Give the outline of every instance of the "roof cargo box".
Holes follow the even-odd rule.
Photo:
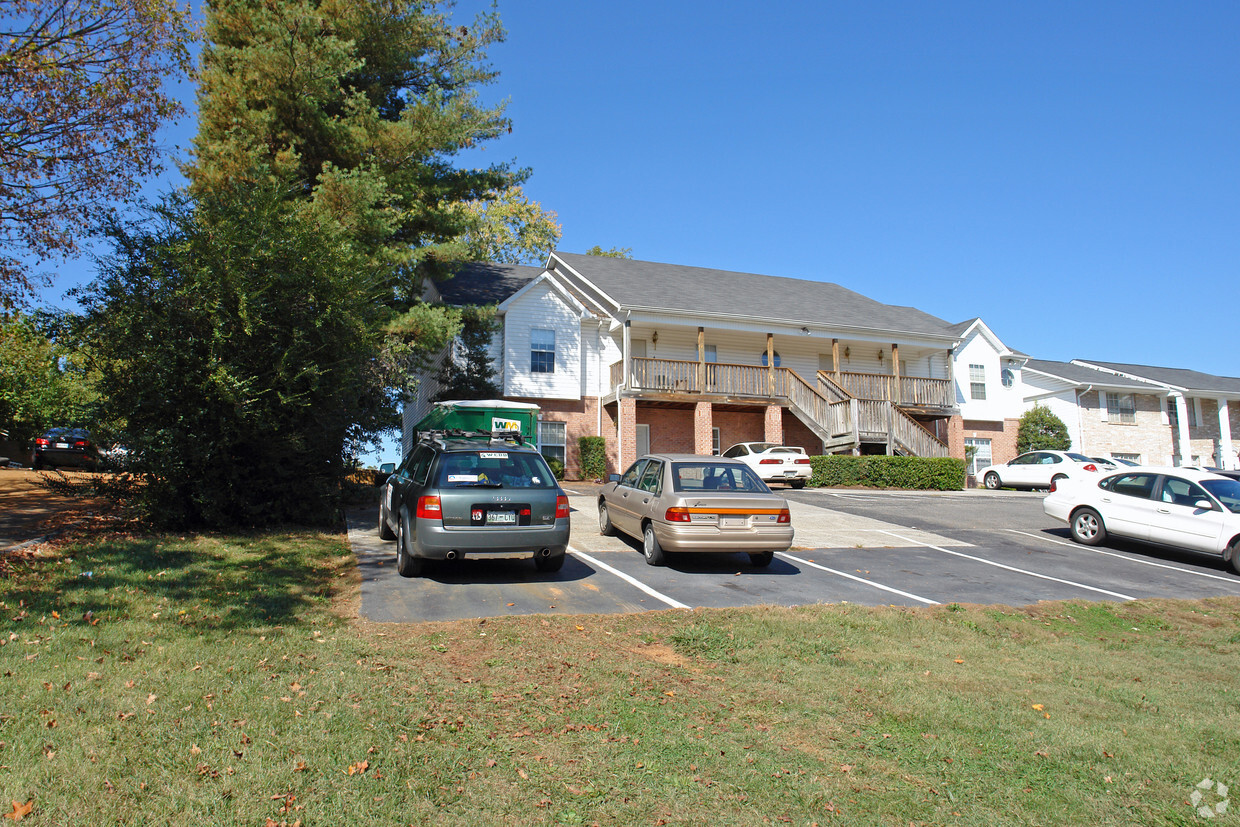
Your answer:
[[[419,433],[435,430],[488,431],[518,431],[526,441],[536,442],[539,405],[501,400],[471,400],[466,401],[447,401],[435,403],[434,407],[414,428]]]

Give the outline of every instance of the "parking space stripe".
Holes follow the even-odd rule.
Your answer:
[[[618,577],[642,591],[674,608],[690,609],[691,607],[659,592],[627,574],[589,555],[575,549],[570,546],[568,551],[585,561]]]
[[[865,584],[876,589],[888,592],[921,602],[927,605],[939,605],[938,601],[900,590],[863,578],[823,566],[806,559],[780,552],[777,556],[793,561],[800,565],[808,566],[848,579]]]
[[[1183,573],[1227,582],[1234,586],[1240,586],[1240,582],[1235,577],[1225,576],[1192,570],[1131,556],[1082,545],[1078,543],[1054,539],[1042,535],[1011,529],[1006,529],[1008,532],[1043,540],[1050,543],[1069,547],[1079,550],[1118,558],[1132,562],[1171,570]]]
[[[1060,583],[1126,600],[1136,600],[1136,597],[1100,588],[1015,567],[940,547],[918,542],[886,530],[884,533],[913,545],[932,549],[947,554],[960,557],[1010,571],[1041,579]]]

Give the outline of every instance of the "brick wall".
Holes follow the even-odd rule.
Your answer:
[[[990,439],[991,443],[992,464],[1006,463],[1018,455],[1016,447],[1019,419],[1007,419],[1002,422],[988,422],[968,420],[961,420],[959,433],[960,445],[958,450],[955,445],[951,446],[952,457],[964,458],[964,438]]]
[[[514,401],[529,402],[540,406],[540,420],[566,423],[566,448],[565,479],[576,480],[581,478],[578,437],[598,435],[599,425],[599,401],[597,397],[586,397],[579,400],[563,400],[522,398]],[[605,440],[610,474],[615,472],[617,451],[616,428],[614,418],[604,410],[602,434]]]
[[[764,414],[764,441],[770,443],[783,444],[783,407],[776,405],[767,405]]]
[[[1139,454],[1143,463],[1157,465],[1171,462],[1173,444],[1171,427],[1163,419],[1163,398],[1151,395],[1134,394],[1135,424],[1127,424],[1114,421],[1103,421],[1102,413],[1105,405],[1105,393],[1092,392],[1079,395],[1082,444],[1076,447],[1083,453],[1090,455],[1108,455],[1114,453]],[[1213,449],[1211,444],[1206,454],[1212,453]],[[1215,432],[1218,425],[1215,418]]]

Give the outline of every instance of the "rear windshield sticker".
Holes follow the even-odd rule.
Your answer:
[[[466,474],[450,474],[448,477],[448,482],[452,483],[461,482],[478,482],[478,475]]]
[[[506,453],[483,452],[479,454],[482,459],[489,459],[504,460],[508,459],[508,454]]]

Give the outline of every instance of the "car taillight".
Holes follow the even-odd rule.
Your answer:
[[[73,443],[75,448],[80,448],[84,449],[88,447],[90,443],[85,440],[77,440]]]
[[[1058,480],[1053,478],[1048,489],[1048,493],[1053,493],[1057,490]]]
[[[681,522],[686,523],[691,522],[691,517],[688,509],[681,507],[674,507],[667,509],[665,515],[665,520],[669,522]]]
[[[564,495],[557,496],[555,517],[556,519],[569,518],[570,512],[569,499]]]
[[[777,520],[777,524],[790,524],[790,509],[782,509],[779,513]]]
[[[416,514],[417,518],[436,519],[442,519],[442,509],[440,497],[432,495],[420,496],[417,502]]]
[[[40,447],[46,447],[50,445],[50,440],[43,438],[36,438],[36,445]]]
[[[767,459],[763,459],[759,461],[759,464],[781,464],[783,460],[777,459],[769,458]]]
[[[795,464],[802,465],[808,465],[812,464],[810,458],[804,458],[795,460]]]
[[[1084,470],[1092,472],[1097,472],[1098,470],[1097,466],[1091,463],[1084,465]]]

